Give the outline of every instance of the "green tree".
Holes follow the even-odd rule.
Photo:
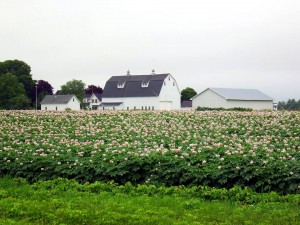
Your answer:
[[[78,80],[73,79],[72,81],[69,81],[65,84],[61,86],[60,94],[75,94],[78,99],[82,102],[85,94],[85,83],[82,82],[84,81]]]
[[[8,73],[15,75],[17,78],[18,82],[22,83],[24,87],[26,94],[26,96],[32,101],[30,102],[34,102],[35,98],[33,94],[33,90],[35,87],[35,83],[32,78],[32,75],[30,74],[31,70],[30,66],[24,62],[19,60],[7,60],[3,62],[0,62],[0,77]]]
[[[6,74],[0,76],[0,109],[25,109],[29,107],[30,101],[26,94],[23,84],[21,84],[18,80],[16,76],[10,73],[6,73]]]
[[[188,87],[184,89],[181,91],[181,101],[184,101],[189,100],[196,95],[197,95],[197,92],[192,88]]]

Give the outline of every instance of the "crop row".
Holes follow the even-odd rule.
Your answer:
[[[0,111],[0,175],[8,174],[18,177],[24,177],[31,181],[51,179],[58,177],[75,178],[80,181],[107,181],[111,180],[123,184],[129,181],[133,183],[148,183],[158,185],[203,185],[228,188],[238,185],[243,187],[247,186],[256,191],[268,191],[272,190],[282,193],[300,193],[300,114],[296,112],[187,112],[116,112],[112,111],[96,112],[46,112],[24,111]]]

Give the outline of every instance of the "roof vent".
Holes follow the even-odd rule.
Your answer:
[[[155,75],[155,70],[153,69],[151,74],[154,75]]]
[[[128,69],[127,74],[127,76],[130,76],[130,71]]]

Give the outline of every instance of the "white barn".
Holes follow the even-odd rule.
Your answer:
[[[267,95],[256,89],[244,89],[222,88],[208,88],[198,94],[191,99],[192,101],[193,109],[196,109],[198,107],[202,107],[219,108],[217,107],[230,108],[240,107],[243,108],[251,108],[255,110],[265,110],[263,109],[272,110],[273,108],[273,99]]]
[[[46,95],[42,101],[41,102],[41,110],[53,110],[60,111],[64,110],[68,108],[72,110],[80,110],[80,102],[76,96],[74,95]]]
[[[151,75],[130,75],[128,70],[127,75],[121,76],[113,76],[107,81],[102,94],[102,102],[98,108],[102,110],[108,109],[113,110],[180,110],[180,91],[176,81],[172,75],[168,73],[164,74],[155,74],[153,70]]]

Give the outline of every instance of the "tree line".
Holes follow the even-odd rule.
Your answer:
[[[300,110],[300,98],[298,101],[294,99],[289,99],[287,102],[283,101],[278,102],[278,110]]]
[[[33,80],[31,73],[31,67],[26,63],[22,61],[18,60],[7,60],[0,63],[0,110],[7,109],[33,109],[37,108],[40,109],[40,103],[46,95],[53,95],[53,88],[51,84],[47,81],[43,80]],[[57,94],[75,94],[82,103],[85,94],[98,93],[102,93],[102,88],[98,86],[94,85],[90,85],[86,86],[81,80],[72,80],[61,86],[61,90],[57,91],[56,95]]]

